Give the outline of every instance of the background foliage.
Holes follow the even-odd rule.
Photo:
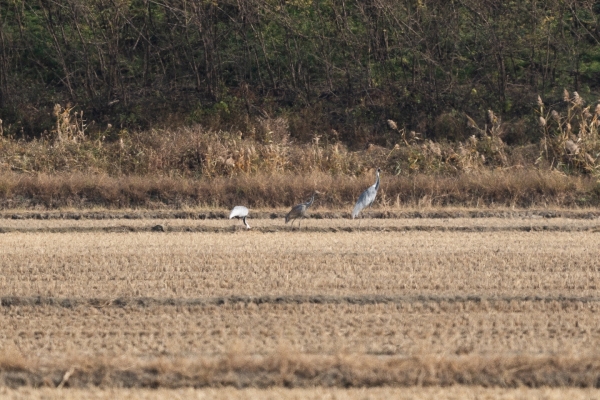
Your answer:
[[[524,143],[541,137],[533,111],[538,93],[550,104],[561,101],[563,88],[577,91],[583,98],[594,102],[600,93],[600,2],[589,0],[534,0],[497,2],[484,0],[367,0],[213,0],[0,0],[0,111],[5,134],[36,136],[53,129],[55,103],[84,112],[88,130],[102,131],[115,138],[121,129],[145,129],[157,124],[200,123],[211,128],[251,132],[257,119],[287,117],[292,137],[305,141],[317,134],[358,147],[371,143],[389,146],[399,141],[399,130],[389,130],[386,119],[433,139],[465,140],[465,112],[483,125],[487,109],[493,109],[508,122],[504,141]]]

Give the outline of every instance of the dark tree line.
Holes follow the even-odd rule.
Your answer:
[[[509,119],[528,118],[538,95],[558,101],[565,86],[594,101],[600,93],[600,2],[593,0],[533,0],[513,1],[469,0],[93,0],[0,0],[0,114],[5,126],[32,136],[52,127],[51,111],[55,103],[75,105],[100,127],[109,122],[116,127],[146,127],[175,115],[194,121],[241,128],[254,118],[286,114],[297,137],[334,129],[346,140],[384,140],[387,134],[386,119],[431,136],[447,136],[464,112],[481,119],[489,107]]]

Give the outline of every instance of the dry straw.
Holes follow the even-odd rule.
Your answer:
[[[540,127],[542,131],[541,152],[541,157],[550,162],[550,167],[568,171],[588,173],[598,178],[600,172],[598,159],[600,155],[600,138],[599,133],[600,103],[596,105],[594,113],[590,113],[590,106],[584,107],[585,102],[577,92],[573,92],[572,97],[566,89],[563,92],[563,99],[566,104],[562,113],[553,108],[546,113],[541,97],[538,97]]]
[[[293,201],[287,193],[281,200],[274,199],[281,193],[265,193],[273,180],[272,176],[292,176],[293,196],[303,197],[316,188],[315,183],[299,177],[326,176],[338,182],[356,182],[342,190],[343,194],[329,200],[331,205],[341,204],[340,198],[347,202],[360,192],[358,180],[372,175],[373,168],[382,167],[384,181],[408,179],[421,174],[432,176],[432,180],[449,177],[457,181],[469,181],[464,177],[475,173],[484,176],[490,171],[534,170],[538,173],[549,174],[554,170],[598,177],[600,105],[595,105],[593,114],[578,93],[570,94],[564,90],[565,106],[546,108],[541,97],[537,99],[539,126],[542,138],[540,145],[507,146],[504,139],[507,126],[493,110],[487,110],[485,123],[481,125],[468,115],[464,117],[465,140],[454,142],[424,140],[420,133],[402,128],[394,120],[386,120],[388,127],[396,133],[391,137],[397,141],[387,148],[371,143],[363,149],[352,149],[340,141],[337,132],[331,135],[315,133],[309,143],[296,143],[291,138],[289,122],[284,118],[259,118],[248,132],[210,130],[198,125],[174,129],[157,129],[141,132],[116,131],[112,126],[100,134],[87,134],[83,113],[70,106],[56,105],[54,112],[56,123],[51,135],[32,140],[17,139],[0,136],[0,173],[5,183],[0,189],[6,207],[17,195],[21,205],[33,201],[51,206],[59,201],[79,205],[91,198],[103,205],[120,206],[159,204],[205,204],[205,196],[184,188],[198,186],[195,181],[207,181],[217,204],[232,198],[249,199],[253,204],[288,205]],[[236,178],[238,189],[235,197],[227,191],[221,193],[215,188],[222,187],[221,180]],[[597,196],[586,195],[580,198],[591,204]],[[112,188],[102,184],[109,180],[115,183]],[[448,193],[439,192],[439,196],[449,199]]]
[[[311,142],[304,144],[292,142],[288,120],[284,118],[259,118],[249,132],[231,131],[216,131],[197,126],[174,129],[157,129],[144,132],[118,132],[116,141],[106,141],[106,134],[115,135],[114,127],[99,135],[87,135],[83,112],[69,105],[65,107],[57,104],[54,110],[56,122],[50,147],[44,139],[25,141],[1,137],[0,171],[21,171],[31,173],[104,173],[111,176],[146,175],[198,178],[293,172],[304,174],[317,171],[337,175],[362,176],[375,167],[380,167],[389,174],[431,173],[440,174],[472,173],[484,169],[541,166],[538,157],[510,157],[519,154],[519,148],[509,149],[504,140],[506,126],[493,110],[486,111],[486,122],[482,127],[470,116],[465,116],[465,129],[469,134],[464,142],[442,142],[424,141],[418,132],[401,128],[391,119],[387,120],[388,127],[399,134],[390,150],[370,143],[366,149],[351,150],[334,136],[315,133]],[[550,168],[566,167],[574,171],[595,174],[600,143],[598,136],[600,105],[596,105],[593,114],[576,91],[571,95],[565,90],[564,95],[567,105],[565,110],[546,109],[541,96],[537,98],[539,126],[542,131],[542,157]],[[566,149],[568,139],[581,149],[578,153]]]

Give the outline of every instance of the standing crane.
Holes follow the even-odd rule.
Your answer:
[[[243,206],[235,206],[232,210],[229,216],[229,219],[235,218],[239,219],[241,218],[243,222],[246,227],[246,229],[250,229],[251,228],[247,222],[246,219],[248,217],[249,209]]]
[[[378,189],[380,185],[380,168],[377,168],[376,173],[376,182],[371,186],[364,191],[359,197],[353,210],[352,215],[353,219],[357,217],[361,210],[372,205],[376,197]]]
[[[299,218],[305,218],[307,209],[312,205],[317,194],[322,194],[318,191],[315,191],[311,197],[311,199],[305,203],[302,203],[294,206],[286,216],[285,221],[286,225],[291,219],[293,227],[293,221]],[[298,220],[298,227],[300,230],[300,220]]]

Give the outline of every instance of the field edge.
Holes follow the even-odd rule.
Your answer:
[[[498,356],[471,355],[410,357],[406,358],[378,355],[339,354],[335,355],[319,355],[299,353],[282,346],[271,355],[257,356],[232,352],[224,357],[190,358],[156,358],[152,359],[99,357],[93,358],[76,358],[50,362],[27,360],[16,352],[5,352],[0,360],[0,385],[12,388],[25,387],[61,387],[88,388],[92,387],[159,388],[211,387],[260,388],[283,387],[292,388],[327,387],[349,388],[354,387],[396,387],[457,385],[511,388],[522,387],[600,387],[600,355],[577,357],[566,355],[537,356],[533,355]]]

